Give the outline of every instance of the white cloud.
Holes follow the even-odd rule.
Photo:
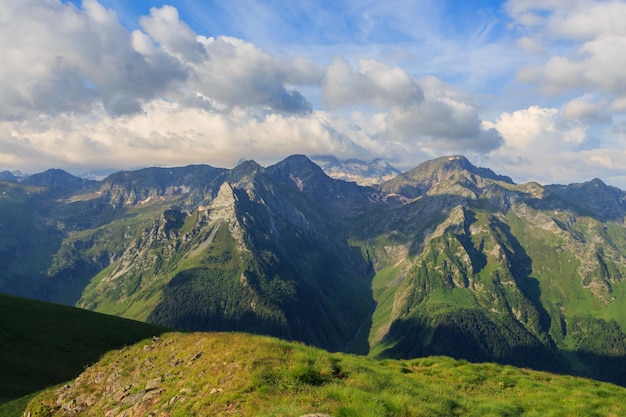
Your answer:
[[[448,84],[434,77],[429,77],[416,81],[400,68],[387,66],[374,60],[359,60],[359,68],[355,71],[346,60],[336,59],[328,68],[323,83],[323,101],[332,107],[351,106],[356,107],[369,105],[388,110],[385,115],[374,114],[375,121],[363,121],[363,114],[359,113],[361,122],[370,127],[377,125],[380,129],[372,133],[378,140],[422,147],[432,154],[442,152],[489,151],[501,145],[501,139],[495,131],[482,129],[479,115],[469,96],[461,93]]]
[[[626,3],[618,0],[608,0],[595,1],[588,0],[584,1],[575,1],[556,3],[554,8],[555,14],[548,20],[547,28],[552,35],[562,37],[573,39],[593,39],[605,35],[626,36],[626,27],[623,22],[626,17]]]
[[[157,42],[170,54],[176,56],[182,61],[188,61],[195,62],[205,59],[204,50],[196,39],[196,35],[189,26],[179,19],[178,10],[174,7],[165,4],[163,7],[159,8],[154,7],[150,9],[150,16],[144,16],[139,19],[139,24],[152,39]]]
[[[594,102],[594,97],[587,97],[583,96],[571,100],[563,106],[562,115],[565,120],[579,120],[596,121],[600,122],[605,121],[609,121],[610,118],[607,114],[605,108],[605,103]]]
[[[102,102],[113,115],[139,111],[143,100],[152,98],[164,92],[173,84],[186,78],[187,74],[180,65],[163,54],[156,53],[149,60],[132,47],[129,32],[119,24],[115,13],[104,8],[94,0],[86,0],[83,4],[83,11],[57,1],[11,3],[13,7],[5,8],[6,23],[0,26],[0,39],[3,45],[0,52],[0,114],[6,119],[22,118],[40,114],[58,114],[64,112],[89,112],[94,103]]]
[[[517,40],[517,45],[524,50],[530,53],[537,54],[546,52],[541,42],[539,39],[524,36]]]
[[[380,134],[411,144],[421,146],[429,150],[431,154],[450,153],[457,153],[470,151],[477,152],[488,152],[500,146],[502,142],[502,138],[495,130],[483,127],[477,108],[472,102],[471,97],[460,92],[450,85],[434,77],[428,77],[418,81],[424,94],[423,102],[404,107],[392,106],[386,120],[387,130]]]
[[[317,111],[306,117],[291,116],[271,113],[258,117],[241,108],[234,108],[226,112],[209,111],[199,108],[188,108],[166,101],[154,100],[144,105],[145,113],[115,118],[110,117],[104,108],[97,109],[97,114],[86,115],[66,114],[60,116],[40,118],[38,125],[28,122],[0,122],[0,135],[11,149],[0,161],[4,166],[18,166],[31,171],[45,169],[55,161],[78,172],[93,168],[119,167],[124,168],[151,165],[185,165],[191,163],[208,163],[219,166],[231,166],[242,157],[254,159],[261,163],[272,162],[295,153],[306,153],[310,154],[331,153],[343,156],[367,154],[342,131],[333,127],[329,115]]]
[[[321,70],[312,62],[301,59],[291,59],[274,57],[251,44],[235,38],[225,37],[202,39],[202,45],[206,52],[208,58],[193,66],[195,76],[190,80],[189,87],[227,106],[261,106],[288,113],[305,113],[312,110],[312,104],[297,90],[288,88],[287,85],[306,85],[320,82]]]
[[[531,107],[510,113],[502,113],[495,122],[483,122],[486,126],[497,130],[504,139],[504,146],[490,153],[486,159],[491,167],[514,178],[518,183],[532,180],[544,183],[587,181],[601,173],[602,167],[607,168],[608,165],[602,165],[601,160],[608,157],[613,161],[619,159],[618,154],[602,149],[585,149],[589,139],[589,125],[577,119],[568,119],[559,109],[531,106]],[[620,163],[614,166],[621,166],[625,164]]]
[[[531,47],[540,43],[551,50],[550,58],[545,62],[520,70],[519,79],[524,82],[538,84],[547,94],[565,94],[571,91],[576,92],[587,90],[594,90],[606,95],[620,97],[626,96],[626,75],[623,70],[626,66],[626,2],[611,0],[607,1],[595,0],[574,1],[570,0],[541,0],[510,0],[507,4],[507,10],[524,35],[518,42],[523,46]],[[531,22],[527,21],[528,14],[534,16]]]
[[[509,113],[503,113],[495,123],[485,122],[486,126],[496,129],[504,137],[505,148],[497,152],[510,152],[523,157],[536,157],[548,152],[557,152],[565,150],[574,149],[585,141],[587,126],[581,123],[565,120],[558,109],[534,107]]]
[[[136,30],[131,33],[119,23],[117,15],[94,0],[85,0],[81,9],[58,1],[11,3],[5,6],[3,16],[8,16],[7,22],[0,27],[0,38],[5,46],[0,51],[0,113],[6,118],[20,118],[39,113],[90,112],[94,105],[102,104],[114,116],[140,112],[144,103],[154,98],[180,95],[179,89],[197,91],[226,106],[259,106],[292,113],[309,112],[312,104],[295,88],[319,82],[323,73],[314,63],[301,58],[280,58],[271,56],[253,45],[234,38],[221,37],[216,39],[197,36],[179,17],[177,10],[170,6],[150,9],[150,15],[139,19],[144,32]]]
[[[345,59],[337,58],[328,67],[322,83],[323,92],[322,96],[323,102],[332,107],[351,105],[372,105],[383,108],[394,106],[406,108],[418,104],[423,101],[423,93],[421,89],[404,70],[396,67],[390,67],[380,62],[363,59],[359,60],[359,69],[355,71]]]

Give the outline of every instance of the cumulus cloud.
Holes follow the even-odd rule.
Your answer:
[[[565,112],[554,108],[545,108],[537,106],[532,106],[526,109],[502,113],[495,122],[483,122],[486,126],[497,130],[504,140],[504,146],[491,152],[486,159],[491,167],[507,173],[520,182],[532,180],[544,183],[586,181],[596,176],[600,176],[602,157],[610,156],[613,161],[617,155],[602,149],[594,149],[587,144],[593,140],[589,135],[589,125],[580,119],[572,119],[566,116]]]
[[[372,60],[361,59],[357,70],[355,71],[346,59],[336,58],[327,69],[322,85],[323,91],[322,99],[328,105],[334,107],[349,105],[363,105],[367,104],[385,108],[390,106],[406,108],[421,103],[423,99],[423,93],[421,89],[405,71],[396,67],[390,67],[382,63]]]
[[[170,54],[177,57],[182,61],[189,61],[194,62],[206,59],[202,46],[196,39],[196,35],[189,26],[180,20],[178,10],[174,7],[165,4],[163,7],[159,8],[154,7],[150,9],[150,15],[141,17],[138,22],[148,35]]]
[[[610,117],[607,113],[604,103],[596,102],[593,97],[587,97],[583,96],[571,100],[564,105],[562,112],[563,118],[567,120],[581,120],[601,122],[606,122],[610,120]]]
[[[277,111],[291,113],[307,113],[312,110],[312,106],[299,90],[287,87],[294,84],[305,85],[318,83],[321,78],[321,70],[312,62],[301,59],[292,60],[274,57],[250,43],[232,37],[220,37],[216,38],[202,38],[201,42],[209,58],[194,66],[194,76],[189,85],[201,93],[229,107],[236,106],[253,106],[268,107]]]
[[[145,16],[140,19],[140,24],[150,38],[156,42],[168,53],[176,57],[188,68],[191,75],[188,86],[220,104],[228,107],[239,106],[264,106],[280,112],[293,113],[307,113],[312,110],[312,106],[306,97],[296,89],[287,87],[288,84],[297,85],[305,85],[319,82],[322,73],[312,62],[301,59],[283,59],[272,56],[254,45],[232,37],[207,38],[196,34],[180,19],[177,9],[171,6],[164,6],[160,8],[152,8],[149,16]],[[137,38],[142,46],[146,43],[139,34]]]
[[[519,79],[524,82],[538,84],[547,94],[563,94],[570,91],[593,90],[616,97],[624,97],[626,93],[626,76],[622,70],[626,65],[626,17],[626,2],[614,0],[591,0],[585,1],[563,0],[509,0],[506,7],[514,22],[524,35],[519,41],[522,46],[531,47],[538,44],[551,45],[551,53],[546,62],[522,69],[519,73]],[[574,45],[566,49],[561,45]]]
[[[510,113],[502,113],[495,123],[485,122],[486,126],[496,129],[504,139],[505,147],[514,150],[519,156],[537,156],[547,152],[555,152],[572,149],[583,143],[586,137],[587,126],[582,123],[565,120],[559,109],[549,108],[543,108],[536,106],[532,106],[527,109],[520,110]]]
[[[177,10],[170,6],[150,9],[150,15],[139,19],[143,31],[136,30],[131,33],[121,25],[115,12],[104,7],[95,0],[84,0],[82,8],[54,1],[4,2],[2,15],[5,21],[0,27],[0,39],[6,40],[0,54],[0,114],[9,119],[21,118],[40,113],[89,112],[96,105],[101,104],[114,116],[140,112],[144,103],[155,98],[180,94],[179,89],[197,91],[225,106],[264,106],[280,112],[307,113],[313,109],[310,103],[296,86],[319,82],[322,72],[311,62],[300,58],[294,59],[273,57],[253,45],[234,38],[206,38],[196,35],[179,17]]]
[[[63,162],[63,166],[79,173],[89,169],[113,167],[126,168],[156,164],[173,166],[194,163],[210,163],[220,166],[232,166],[242,157],[254,158],[260,163],[270,163],[294,153],[318,154],[328,152],[341,156],[362,155],[367,153],[349,138],[341,129],[334,128],[332,118],[324,112],[315,112],[307,117],[269,113],[262,117],[255,117],[241,108],[223,112],[208,111],[200,108],[186,108],[170,102],[154,100],[144,106],[144,113],[119,118],[112,118],[103,107],[96,109],[96,114],[85,115],[71,114],[42,118],[37,125],[21,121],[18,127],[14,122],[0,122],[0,144],[6,144],[12,151],[0,156],[0,164],[32,170],[46,169],[53,163]]]
[[[94,0],[85,0],[82,10],[57,1],[41,2],[10,2],[4,5],[3,15],[6,20],[0,27],[0,39],[6,40],[0,52],[0,114],[5,118],[11,119],[27,117],[41,113],[54,114],[65,112],[89,112],[94,103],[103,103],[114,115],[139,111],[141,101],[153,98],[163,93],[174,84],[185,79],[187,74],[183,66],[159,52],[148,58],[133,48],[130,34],[120,24],[115,13],[106,9]]]
[[[328,68],[323,83],[323,102],[333,107],[350,106],[354,107],[371,106],[386,110],[386,114],[377,113],[372,116],[372,121],[363,121],[363,114],[359,113],[360,122],[371,127],[376,126],[380,129],[373,133],[378,140],[396,142],[406,145],[425,147],[432,153],[444,152],[481,151],[486,152],[498,147],[503,142],[496,130],[483,129],[476,106],[472,104],[469,96],[460,93],[451,86],[434,77],[429,77],[416,81],[402,69],[388,66],[373,60],[360,60],[356,70],[344,59],[337,58]]]
[[[455,153],[471,151],[478,152],[487,152],[497,148],[502,144],[502,139],[496,130],[483,125],[476,106],[472,102],[469,96],[460,92],[450,85],[434,77],[428,77],[418,81],[424,94],[424,101],[408,106],[392,106],[386,120],[386,130],[382,134],[404,142],[425,147],[435,154],[440,153]]]

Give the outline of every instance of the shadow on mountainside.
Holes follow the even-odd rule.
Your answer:
[[[557,373],[584,376],[626,386],[626,339],[618,324],[588,317],[564,319],[551,305],[543,305],[540,281],[532,275],[533,261],[512,231],[510,226],[497,215],[489,216],[489,223],[478,226],[488,230],[502,254],[502,265],[491,275],[475,276],[498,304],[489,311],[489,306],[461,307],[434,314],[435,308],[430,309],[424,289],[450,289],[456,285],[444,273],[448,246],[444,246],[425,260],[432,267],[416,285],[422,297],[417,305],[409,306],[405,314],[393,322],[380,346],[390,346],[379,356],[404,359],[433,355],[444,355],[476,362],[495,362]],[[437,219],[447,219],[457,201],[454,196],[427,196],[403,207],[396,216],[395,230],[409,230],[416,237],[409,256],[418,257],[424,252],[425,240],[418,237],[434,229],[416,225],[418,220],[425,213],[434,215]],[[477,274],[487,268],[487,248],[471,239],[469,229],[477,220],[472,203],[463,206],[465,225],[462,231],[454,221],[446,233],[452,233],[464,247],[471,260],[473,273]],[[557,349],[550,330],[560,332],[562,339],[570,332],[568,340],[576,340],[576,350]],[[584,334],[593,334],[596,342],[584,342]],[[431,282],[437,277],[443,281],[438,284]],[[575,329],[581,334],[571,338]],[[407,245],[411,238],[405,234]],[[461,291],[472,291],[467,287]]]
[[[157,336],[171,329],[69,307],[18,297],[0,294],[0,314],[2,318],[0,327],[0,403],[32,393],[55,384],[75,378],[89,365],[100,359],[105,352],[133,344],[150,337]]]
[[[415,318],[399,320],[393,323],[386,339],[395,341],[394,345],[381,353],[379,357],[402,359],[439,355],[448,356],[473,362],[492,362],[554,373],[585,377],[626,387],[626,355],[618,355],[614,356],[581,350],[577,351],[565,351],[545,346],[532,339],[527,338],[501,328],[492,321],[476,321],[481,312],[471,311],[445,317],[434,325],[428,325],[428,318]],[[459,326],[462,321],[471,322],[471,325]]]

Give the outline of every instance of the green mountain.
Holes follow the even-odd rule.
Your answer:
[[[625,193],[596,179],[584,184],[558,185],[516,184],[509,178],[475,166],[462,156],[440,157],[372,188],[330,178],[306,157],[296,155],[266,169],[249,160],[229,170],[200,165],[180,168],[151,168],[114,174],[101,181],[80,180],[56,169],[21,181],[0,181],[0,291],[61,303],[186,330],[230,330],[271,335],[304,342],[333,351],[350,351],[383,358],[411,358],[436,354],[474,361],[492,361],[590,377],[626,385],[626,314],[626,262]]]
[[[543,187],[537,184],[516,185],[506,178],[475,168],[463,157],[449,157],[430,162],[381,185],[381,192],[398,194],[406,202],[400,207],[381,213],[371,229],[354,230],[374,237],[362,241],[373,260],[377,273],[373,280],[374,296],[378,304],[369,338],[374,355],[390,357],[413,357],[428,354],[442,354],[478,361],[492,360],[537,368],[586,374],[624,384],[626,348],[624,305],[626,253],[624,223],[624,193],[611,187],[579,184],[560,187]],[[604,203],[588,202],[580,191],[589,187],[597,191],[590,199],[603,199]]]
[[[105,352],[134,344],[143,339],[162,334],[167,328],[162,327],[69,307],[28,299],[6,295],[0,295],[0,311],[2,319],[0,325],[0,404],[76,377],[88,366],[99,360]],[[6,415],[5,410],[0,407],[0,415]]]
[[[154,340],[147,340],[125,349],[108,353],[73,381],[38,394],[27,406],[24,415],[50,417],[73,416],[193,416],[200,415],[223,416],[334,416],[338,417],[447,416],[463,415],[477,417],[500,416],[619,416],[626,407],[626,389],[606,383],[492,364],[476,364],[440,357],[397,361],[393,360],[375,361],[361,356],[333,353],[273,338],[234,333],[204,333],[182,334],[171,333]]]

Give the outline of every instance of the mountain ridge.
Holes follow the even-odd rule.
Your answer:
[[[372,186],[394,177],[402,172],[381,158],[377,158],[369,162],[353,158],[351,159],[340,160],[331,155],[315,155],[310,157],[312,161],[321,167],[327,175],[333,178],[342,180],[355,182],[360,185],[367,186]]]
[[[433,353],[480,361],[494,361],[589,376],[626,385],[623,365],[626,360],[626,320],[620,309],[626,295],[626,242],[624,192],[596,180],[570,186],[543,186],[535,183],[515,184],[510,178],[476,166],[460,155],[439,158],[373,187],[331,178],[306,156],[295,155],[266,168],[248,160],[229,170],[202,165],[177,168],[152,168],[113,174],[89,187],[65,187],[62,194],[50,194],[57,181],[42,181],[32,184],[0,182],[0,224],[7,225],[0,242],[0,290],[74,305],[187,330],[233,330],[268,334],[312,344],[333,351],[347,350],[377,357],[404,358]],[[27,232],[34,223],[39,228],[37,238]],[[584,339],[584,333],[597,335],[592,341]]]

